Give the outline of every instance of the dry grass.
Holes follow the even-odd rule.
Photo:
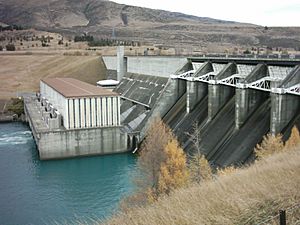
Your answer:
[[[248,168],[240,169],[233,172],[225,176],[221,176],[210,182],[205,182],[200,185],[194,185],[188,188],[179,190],[175,192],[169,197],[163,198],[152,205],[130,211],[125,214],[119,214],[104,223],[107,224],[122,224],[126,225],[143,224],[181,224],[220,224],[224,225],[229,224],[257,224],[278,213],[278,209],[285,209],[289,207],[300,203],[300,148],[296,149],[298,150],[279,153],[261,160]],[[299,224],[300,220],[299,215],[299,208],[287,214],[288,224]],[[271,221],[266,224],[277,224]]]
[[[93,84],[100,80],[105,78],[105,67],[100,58],[96,56],[73,56],[51,55],[0,55],[0,99],[7,99],[16,96],[17,92],[36,92],[39,88],[39,82],[41,78],[48,77],[72,77]]]

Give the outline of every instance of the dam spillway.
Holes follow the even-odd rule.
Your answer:
[[[140,142],[145,136],[146,131],[153,118],[160,116],[170,127],[176,135],[182,146],[186,151],[193,151],[193,145],[187,133],[193,132],[193,124],[197,124],[200,130],[201,142],[201,150],[212,164],[218,167],[247,162],[252,156],[255,145],[260,142],[267,133],[277,134],[282,133],[285,138],[289,135],[292,126],[299,124],[300,106],[300,61],[295,59],[231,58],[192,57],[188,58],[177,57],[160,57],[160,64],[152,57],[142,56],[138,57],[124,56],[127,62],[122,66],[127,66],[121,82],[129,78],[143,76],[144,84],[143,88],[147,88],[153,90],[148,96],[153,96],[151,106],[132,101],[131,107],[143,108],[144,116],[131,114],[132,118],[127,117],[124,122],[134,121],[142,125],[135,124],[135,129],[131,129],[133,134]],[[111,62],[112,58],[103,58],[110,75],[119,73]],[[157,90],[150,88],[152,84],[150,79],[163,79],[164,84]],[[122,101],[121,107],[127,108],[131,98],[128,94]],[[144,96],[136,91],[132,91],[131,96]],[[124,85],[123,90],[130,89],[130,85]],[[116,57],[114,63],[118,63],[120,59]],[[115,91],[122,95],[117,86]],[[169,65],[164,67],[165,62]],[[141,70],[144,65],[145,71]],[[173,67],[169,66],[171,61]]]

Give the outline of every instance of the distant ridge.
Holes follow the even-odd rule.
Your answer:
[[[0,0],[0,21],[9,24],[14,24],[71,35],[87,33],[100,38],[108,38],[112,37],[113,29],[117,39],[130,40],[138,40],[156,44],[166,44],[176,46],[188,46],[201,49],[210,48],[217,53],[219,47],[223,52],[225,48],[239,47],[253,47],[264,46],[288,48],[298,48],[300,45],[300,28],[267,28],[251,24],[241,23],[230,21],[226,21],[205,17],[198,17],[177,12],[173,12],[126,5],[104,0]]]

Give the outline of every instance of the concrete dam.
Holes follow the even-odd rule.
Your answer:
[[[187,133],[193,133],[193,126],[195,123],[200,131],[201,142],[200,146],[202,151],[215,167],[242,164],[252,159],[254,146],[262,140],[263,136],[269,133],[275,134],[282,133],[285,140],[289,136],[291,129],[294,125],[300,127],[300,60],[296,59],[227,58],[197,57],[166,57],[144,56],[124,56],[123,51],[119,49],[117,57],[109,56],[102,57],[107,69],[108,78],[120,79],[120,83],[114,91],[120,94],[121,102],[121,121],[128,136],[129,145],[133,151],[144,137],[148,126],[156,116],[160,116],[173,130],[185,151],[192,152],[194,147]]]

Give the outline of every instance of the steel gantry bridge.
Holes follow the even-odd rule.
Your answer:
[[[256,59],[236,59],[204,58],[189,58],[192,64],[193,69],[186,71],[179,71],[170,77],[174,79],[182,79],[195,82],[203,82],[211,84],[220,84],[238,88],[247,88],[276,93],[297,95],[300,96],[300,60],[288,60]],[[265,66],[264,70],[260,69]]]

